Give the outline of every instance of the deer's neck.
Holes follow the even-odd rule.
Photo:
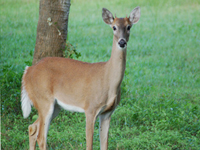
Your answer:
[[[120,88],[121,82],[123,78],[125,70],[126,64],[126,48],[124,49],[120,49],[117,44],[118,43],[117,38],[116,40],[114,36],[113,41],[113,43],[111,56],[108,62],[108,69],[109,77],[109,81],[112,87],[117,88],[115,87]]]

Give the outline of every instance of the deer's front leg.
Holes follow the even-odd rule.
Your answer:
[[[107,150],[108,148],[108,133],[110,124],[111,116],[112,113],[110,112],[102,114],[99,116],[99,128],[100,144],[101,150]]]
[[[92,150],[93,148],[93,137],[94,129],[94,125],[96,118],[96,116],[95,115],[86,113],[86,149],[88,150]]]
[[[109,108],[111,107],[113,108],[109,111],[102,113],[99,117],[99,130],[100,144],[101,150],[107,150],[108,148],[108,135],[110,123],[111,117],[112,114],[119,103],[121,98],[121,89],[119,89],[119,92],[116,99],[115,100],[115,96],[113,102],[110,106]]]

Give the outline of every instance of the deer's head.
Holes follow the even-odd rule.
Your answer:
[[[138,22],[140,18],[140,7],[136,7],[130,14],[131,15],[127,18],[128,17],[122,18],[117,18],[115,15],[115,19],[112,14],[108,9],[104,8],[102,10],[102,17],[105,23],[109,25],[110,25],[113,30],[115,42],[116,42],[118,47],[121,49],[125,49],[127,47],[127,43],[129,39],[130,31],[132,25]]]

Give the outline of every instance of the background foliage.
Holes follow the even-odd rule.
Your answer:
[[[68,35],[68,41],[75,46],[80,60],[90,62],[105,61],[109,59],[112,45],[112,31],[107,25],[103,23],[101,16],[101,10],[104,6],[119,17],[125,17],[125,15],[130,13],[132,9],[139,5],[141,8],[141,20],[131,30],[130,40],[128,44],[127,59],[127,66],[122,86],[123,91],[122,100],[112,117],[109,135],[109,149],[196,149],[200,149],[200,48],[200,17],[199,13],[200,7],[200,0],[170,0],[166,1],[162,0],[143,0],[139,1],[127,0],[124,1],[118,0],[109,1],[73,0],[70,9]],[[0,0],[0,16],[1,20],[0,29],[0,49],[1,53],[0,57],[1,105],[1,149],[28,149],[28,125],[34,122],[36,111],[34,108],[28,119],[23,119],[20,106],[20,90],[22,73],[26,65],[31,65],[33,52],[35,47],[36,31],[39,9],[39,0]],[[48,136],[48,145],[49,149],[85,149],[85,118],[84,114],[74,113],[63,111],[51,124]],[[98,128],[98,119],[95,125],[94,142],[94,150],[99,149]]]

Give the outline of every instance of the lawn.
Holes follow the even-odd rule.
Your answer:
[[[127,51],[127,63],[125,75],[122,85],[122,100],[112,116],[109,133],[109,150],[123,149],[127,150],[138,149],[188,149],[195,150],[200,149],[200,12],[200,0],[148,0],[135,1],[131,0],[115,0],[111,1],[103,0],[99,1],[83,0],[72,0],[70,10],[68,32],[68,41],[77,48],[75,49],[82,54],[78,59],[83,61],[92,62],[107,61],[111,55],[112,39],[113,34],[111,28],[103,22],[101,15],[102,8],[105,7],[118,17],[125,17],[137,6],[141,6],[141,17],[139,22],[131,29],[131,33]],[[28,119],[23,119],[20,104],[20,96],[21,76],[26,65],[30,65],[32,61],[36,38],[36,32],[39,9],[39,0],[0,0],[0,17],[1,21],[0,26],[0,54],[1,108],[1,149],[28,149],[28,125],[34,122],[37,113],[34,109]],[[56,119],[52,121],[48,135],[48,147],[50,150],[59,149],[85,149],[86,144],[85,133],[85,118],[84,114],[67,112],[63,110]],[[98,127],[98,118],[95,125],[94,138],[94,150],[100,149]]]

